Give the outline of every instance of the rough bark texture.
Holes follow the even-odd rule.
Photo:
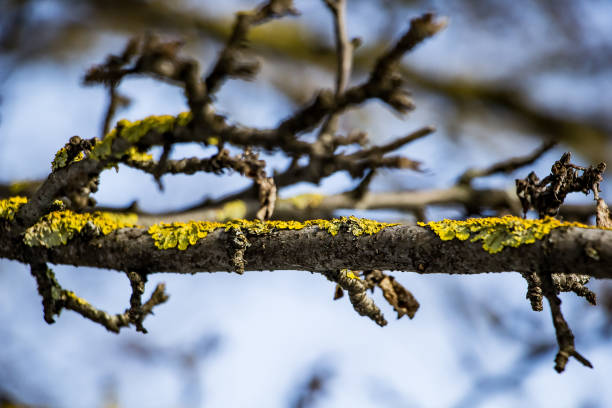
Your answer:
[[[527,272],[536,270],[539,265],[545,265],[556,273],[579,273],[598,278],[612,278],[612,230],[572,228],[554,230],[542,240],[514,248],[505,248],[499,253],[491,254],[482,249],[482,243],[456,240],[443,241],[428,228],[402,225],[386,228],[375,234],[356,237],[351,232],[341,231],[335,236],[314,226],[298,230],[282,230],[259,235],[245,233],[250,245],[244,251],[245,270],[302,270],[322,272],[338,269],[369,270],[373,269],[411,271],[422,273],[467,274],[512,271]],[[154,246],[154,241],[145,229],[135,228],[118,230],[108,235],[90,240],[75,238],[66,245],[50,248],[26,246],[5,229],[0,228],[0,257],[26,262],[32,259],[57,264],[67,264],[105,268],[125,271],[140,270],[148,273],[161,272],[192,273],[201,272],[234,271],[233,233],[217,230],[185,250],[170,249],[160,250]]]

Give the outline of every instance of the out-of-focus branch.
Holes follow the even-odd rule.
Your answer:
[[[286,15],[298,15],[298,11],[294,8],[291,0],[272,0],[255,10],[250,12],[241,12],[236,15],[236,20],[232,32],[219,56],[215,65],[206,78],[205,83],[209,97],[217,91],[223,81],[227,77],[243,77],[250,78],[259,70],[259,64],[255,61],[242,61],[241,51],[245,48],[248,32],[253,27],[262,24],[271,19],[285,16]]]
[[[516,157],[495,164],[487,168],[477,169],[472,168],[465,171],[460,177],[457,184],[469,185],[474,178],[484,177],[499,173],[508,174],[517,169],[533,163],[549,150],[557,144],[553,141],[543,143],[537,150],[526,156]]]

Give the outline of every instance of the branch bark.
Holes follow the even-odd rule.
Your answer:
[[[529,272],[537,269],[538,265],[546,265],[556,273],[578,273],[598,278],[612,279],[612,230],[575,228],[555,229],[541,240],[514,248],[506,247],[499,253],[491,254],[484,250],[481,243],[455,240],[443,241],[426,227],[400,225],[385,228],[373,235],[354,236],[351,232],[341,230],[334,236],[314,226],[296,230],[277,230],[259,235],[244,232],[249,244],[242,254],[245,271],[276,270],[302,270],[320,272],[343,269],[368,270],[372,269],[410,271],[421,273],[471,274],[508,271]],[[131,270],[184,273],[235,271],[234,253],[228,244],[236,235],[219,228],[185,250],[170,249],[162,250],[156,248],[146,229],[134,228],[116,230],[108,235],[87,240],[76,238],[64,245],[50,248],[27,246],[7,230],[0,226],[0,257],[25,262],[35,258],[40,262],[96,267],[126,271]]]

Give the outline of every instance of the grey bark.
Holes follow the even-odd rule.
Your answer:
[[[612,278],[612,230],[570,228],[555,230],[542,240],[514,248],[505,248],[499,253],[491,254],[482,249],[482,243],[456,240],[442,241],[431,231],[425,227],[400,225],[386,228],[376,234],[357,237],[348,232],[339,232],[336,236],[312,226],[301,230],[282,230],[260,235],[245,233],[249,243],[243,255],[246,271],[271,270],[301,270],[321,272],[339,269],[366,270],[374,269],[454,274],[469,274],[510,271],[527,272],[538,270],[538,265],[546,265],[546,269],[558,273],[577,273],[599,278]],[[218,229],[183,251],[173,249],[159,250],[145,229],[137,228],[118,230],[108,235],[91,239],[75,238],[66,245],[48,249],[43,247],[28,247],[12,234],[0,227],[0,257],[26,262],[35,259],[41,262],[96,267],[126,271],[135,270],[147,273],[164,272],[184,273],[234,271],[236,250],[232,242],[236,235]]]

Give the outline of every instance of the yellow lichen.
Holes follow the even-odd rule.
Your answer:
[[[161,133],[170,132],[178,126],[185,126],[191,121],[192,117],[191,112],[184,112],[176,116],[168,115],[154,115],[132,122],[126,119],[119,120],[114,128],[100,141],[95,145],[89,157],[97,160],[108,159],[111,155],[118,159],[127,153],[131,159],[139,161],[150,160],[151,155],[138,151],[133,145],[152,130]],[[125,148],[127,150],[113,152],[113,143],[117,138],[121,138],[128,142],[130,146]]]
[[[289,202],[295,209],[300,210],[304,210],[308,208],[314,208],[318,207],[321,203],[324,197],[322,194],[312,193],[306,193],[289,198],[283,201]]]
[[[170,115],[153,115],[140,120],[133,122],[131,122],[125,119],[118,121],[116,127],[121,137],[131,143],[135,143],[137,142],[150,131],[154,130],[161,134],[173,130],[175,124],[176,118]]]
[[[151,131],[155,131],[159,133],[163,133],[171,131],[177,126],[186,127],[192,119],[192,112],[183,112],[176,116],[166,115],[153,115],[137,121],[132,122],[126,119],[119,120],[114,128],[105,135],[103,139],[96,142],[91,152],[87,154],[80,152],[70,163],[77,162],[86,158],[91,158],[96,160],[109,159],[112,155],[114,159],[120,159],[123,155],[127,154],[131,160],[140,161],[148,161],[152,159],[152,156],[138,150],[134,146],[141,138]],[[62,147],[56,154],[51,166],[54,171],[68,165],[68,152],[66,147]],[[128,142],[125,150],[115,151],[113,155],[113,143],[119,137]],[[109,167],[114,166],[111,163]],[[209,144],[214,144],[209,141]]]
[[[192,113],[189,111],[185,112],[183,112],[178,114],[176,118],[176,126],[186,127],[191,121],[193,117]]]
[[[73,237],[81,232],[87,227],[87,231],[96,235],[106,235],[117,229],[134,227],[138,217],[134,214],[117,214],[101,212],[87,213],[75,213],[69,210],[63,211],[55,211],[48,214],[43,217],[35,224],[26,230],[23,241],[30,246],[40,246],[51,247],[60,245],[64,245]]]
[[[227,203],[223,205],[221,209],[217,210],[215,217],[217,221],[223,221],[231,219],[239,219],[245,217],[247,212],[247,207],[243,200],[235,200]]]
[[[153,156],[151,154],[140,152],[135,146],[131,146],[126,152],[127,155],[129,159],[130,160],[138,162],[147,162],[153,160]]]
[[[195,245],[198,241],[217,229],[222,229],[226,231],[239,231],[246,233],[258,235],[280,230],[297,230],[316,225],[320,229],[326,231],[333,236],[337,235],[341,228],[344,228],[356,236],[360,236],[364,234],[372,235],[389,226],[398,225],[396,224],[381,223],[373,220],[361,219],[352,216],[329,220],[310,220],[302,222],[296,221],[269,221],[234,219],[223,223],[217,222],[193,221],[186,223],[162,223],[151,226],[148,231],[155,242],[156,247],[160,249],[177,248],[184,251],[189,245]]]
[[[24,204],[28,201],[26,197],[17,196],[11,197],[7,199],[0,200],[0,218],[8,219],[9,220],[13,220],[14,216],[18,211],[20,206]]]
[[[71,299],[78,304],[83,307],[90,307],[91,305],[89,302],[82,298],[76,295],[73,291],[65,290],[64,289],[63,293],[65,296]]]
[[[576,222],[566,222],[550,217],[544,219],[532,220],[511,216],[504,217],[474,218],[463,221],[450,220],[446,219],[442,221],[426,223],[418,222],[420,226],[428,227],[432,230],[443,240],[451,240],[456,238],[460,240],[470,239],[471,242],[482,241],[484,250],[490,253],[500,252],[505,246],[516,247],[525,244],[531,244],[549,234],[553,229],[570,227],[587,228],[596,228]]]
[[[343,269],[342,272],[345,272],[347,277],[351,279],[361,280],[361,278],[352,271],[347,269]]]
[[[168,249],[178,247],[179,250],[184,250],[190,245],[195,245],[199,239],[206,237],[208,233],[223,226],[222,223],[199,221],[192,221],[187,223],[161,223],[153,225],[148,229],[148,233],[151,235],[155,242],[156,247],[160,249]]]

